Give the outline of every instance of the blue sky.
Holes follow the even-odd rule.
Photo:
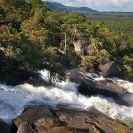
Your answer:
[[[96,10],[101,11],[118,11],[129,12],[133,12],[133,0],[46,0],[49,1],[58,2],[67,6],[80,7],[89,7]]]

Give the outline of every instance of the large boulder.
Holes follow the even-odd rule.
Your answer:
[[[0,133],[12,133],[11,130],[11,126],[4,122],[5,121],[0,120]]]
[[[107,76],[111,76],[116,75],[117,69],[116,65],[114,61],[110,61],[112,62],[108,62],[104,64],[100,64],[99,66],[99,70],[102,71],[100,73],[101,75],[106,77]]]
[[[132,95],[126,91],[123,87],[120,87],[119,85],[112,83],[114,82],[108,79],[103,81],[93,81],[92,78],[89,77],[85,74],[77,69],[72,69],[74,70],[67,70],[66,72],[67,78],[72,82],[74,82],[80,85],[78,87],[78,92],[82,94],[83,95],[87,96],[98,95],[103,95],[105,97],[111,97],[117,104],[127,106],[132,106],[133,104],[130,99],[131,99]]]
[[[13,120],[14,124],[18,127],[18,129],[17,133],[93,133],[97,132],[104,133],[110,132],[111,133],[121,132],[126,133],[133,133],[133,130],[131,130],[126,126],[124,124],[110,118],[109,117],[93,108],[87,111],[85,111],[74,109],[69,109],[69,107],[59,106],[58,105],[58,110],[56,111],[53,110],[52,113],[47,107],[43,106],[39,106],[41,107],[29,107],[26,109],[17,117]]]
[[[41,106],[37,107],[29,107],[25,109],[22,113],[13,120],[13,123],[17,126],[18,130],[17,133],[73,133],[73,132],[73,129],[71,129],[64,124],[64,123],[60,121],[58,117],[54,116],[50,110],[45,106]],[[78,131],[77,132],[79,131],[78,130],[74,130],[74,131]],[[83,132],[80,132],[78,133],[81,133]]]

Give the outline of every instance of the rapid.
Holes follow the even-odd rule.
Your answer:
[[[23,84],[15,86],[5,85],[7,84],[1,83],[0,84],[0,119],[1,119],[10,124],[12,123],[12,119],[19,115],[23,110],[26,107],[32,105],[48,105],[50,108],[57,109],[60,105],[78,109],[88,110],[92,107],[93,107],[109,116],[110,117],[114,119],[119,117],[120,119],[124,121],[129,120],[133,121],[133,106],[127,107],[129,106],[123,106],[115,103],[113,99],[109,97],[105,97],[101,95],[89,96],[88,97],[84,96],[78,92],[77,88],[78,88],[79,84],[78,84],[71,82],[67,79],[64,83],[64,81],[56,84],[56,86],[47,88],[42,86],[40,87],[35,87],[29,84]],[[129,92],[130,92],[132,96],[130,100],[133,101],[133,83],[128,81],[116,78],[109,78],[111,79],[113,83],[118,84],[124,88]],[[97,81],[100,80],[104,80],[106,79],[101,76],[92,74],[93,73],[88,73],[87,76],[91,76],[90,77]],[[40,71],[42,79],[48,82],[48,71],[44,70]]]

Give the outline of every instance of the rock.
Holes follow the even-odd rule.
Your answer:
[[[73,42],[75,49],[75,51],[82,52],[83,48],[85,51],[86,45],[86,41],[82,40],[78,40],[74,42]]]
[[[115,62],[113,61],[103,64],[101,64],[99,65],[99,69],[101,72],[100,73],[101,75],[106,77],[107,76],[111,76],[116,74],[117,71],[116,68],[117,70]]]
[[[97,87],[106,89],[110,90],[114,90],[120,92],[127,92],[127,90],[126,90],[122,87],[116,84],[110,83],[107,81],[99,81],[95,82],[97,84],[95,84]]]
[[[28,79],[24,81],[21,81],[20,84],[22,84],[26,83],[31,84],[36,87],[41,86],[49,87],[50,88],[54,86],[54,85],[45,81],[37,74],[32,74],[30,75],[29,75]]]
[[[17,133],[26,133],[26,132],[30,133],[34,133],[38,132],[39,133],[43,133],[48,132],[48,130],[52,129],[52,128],[61,126],[59,119],[54,117],[52,113],[48,108],[49,107],[44,106],[40,106],[38,107],[29,107],[24,110],[20,115],[13,120],[14,124],[18,127],[18,129]]]
[[[53,116],[51,112],[48,108],[49,107],[43,106],[39,106],[37,107],[29,107],[24,110],[20,115],[13,120],[14,124],[18,127],[24,122],[29,121],[39,120],[39,119],[44,117],[48,118],[46,117],[51,118],[53,118]]]
[[[73,131],[77,132],[80,130],[72,129],[71,129],[65,125],[65,124],[60,121],[58,117],[53,115],[51,111],[46,107],[45,106],[41,106],[39,107],[29,107],[24,110],[20,115],[13,120],[14,124],[18,127],[18,129],[17,133],[73,133]],[[81,133],[83,132],[78,132]]]
[[[102,113],[98,111],[93,108],[88,111],[81,111],[66,109],[62,109],[56,112],[56,113],[60,120],[66,124],[66,126],[72,129],[73,128],[82,130],[82,132],[91,133],[96,133],[94,132],[101,133],[108,133],[106,132],[113,133],[119,132],[128,133],[133,133],[133,130],[131,130],[123,124],[119,123],[120,122],[115,121]]]
[[[36,87],[41,86],[49,87],[50,88],[54,86],[53,84],[49,83],[48,83],[41,78],[39,74],[30,73],[16,74],[10,74],[0,73],[0,82],[6,83],[8,85],[17,86],[15,85],[23,84],[27,83],[32,85]]]
[[[4,51],[0,49],[0,72],[5,66],[5,55]]]
[[[106,81],[94,81],[89,78],[85,76],[85,74],[80,71],[76,69],[77,70],[73,69],[75,70],[67,70],[66,72],[67,78],[72,82],[74,82],[81,85],[78,86],[78,92],[85,96],[100,95],[102,95],[106,97],[111,97],[117,104],[127,106],[133,106],[133,102],[130,100],[132,96],[131,95],[130,93],[129,93],[123,88],[117,85],[112,83],[105,80]]]
[[[83,57],[81,58],[84,58],[85,54],[86,50],[87,52],[87,47],[88,45],[86,41],[82,40],[78,40],[74,42],[73,42],[75,49],[76,52],[81,52]]]
[[[20,115],[13,120],[14,124],[18,127],[18,129],[17,133],[93,133],[97,132],[104,133],[108,132],[113,133],[119,132],[121,131],[125,133],[133,133],[133,130],[131,130],[122,123],[116,121],[110,118],[109,117],[93,108],[87,111],[72,109],[67,108],[62,106],[58,106],[59,109],[56,111],[53,110],[52,112],[46,107],[44,106],[41,106],[37,107],[29,107],[24,110]]]
[[[12,133],[11,130],[11,129],[10,125],[9,125],[3,121],[1,119],[0,122],[0,133]]]
[[[55,127],[50,130],[49,129],[49,133],[73,133],[73,131],[69,128],[65,126],[61,126],[63,127]]]

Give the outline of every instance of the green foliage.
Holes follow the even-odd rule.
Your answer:
[[[70,65],[74,66],[72,67],[76,67],[81,63],[81,59],[77,54],[74,49],[70,48],[69,48],[67,52],[67,56],[70,63]]]
[[[80,67],[86,69],[84,70],[93,69],[91,70],[96,69],[97,69],[97,68],[99,64],[103,64],[110,61],[110,55],[109,54],[105,49],[99,50],[97,47],[93,46],[90,45],[88,49],[89,49],[88,52],[89,55],[87,56],[82,60],[80,65],[78,66]]]
[[[118,62],[122,67],[128,71],[133,69],[133,37],[127,33],[127,31],[124,32],[124,28],[121,33],[118,27],[118,22],[113,28],[107,18],[105,23],[100,18],[100,22],[95,23],[88,20],[85,16],[80,13],[70,13],[64,12],[52,11],[46,8],[46,3],[44,3],[40,0],[31,0],[27,3],[23,0],[19,1],[15,0],[0,0],[0,46],[6,48],[6,65],[8,70],[15,69],[27,71],[37,71],[45,68],[45,69],[49,70],[49,76],[50,82],[56,82],[59,80],[63,80],[64,76],[59,64],[58,59],[59,58],[54,49],[61,49],[60,44],[65,47],[66,55],[72,66],[79,66],[85,69],[96,69],[100,63],[105,63],[112,60]],[[71,45],[75,40],[83,40],[87,42],[86,51],[88,45],[88,50],[84,58],[80,58],[80,54],[75,52]],[[128,29],[131,34],[132,25]],[[114,18],[111,22],[114,24],[115,15]],[[117,29],[113,30],[116,25]],[[125,17],[127,21],[128,20],[126,15]],[[125,21],[121,17],[120,21],[121,20]],[[129,20],[126,26],[129,25]],[[106,24],[108,22],[110,26]]]
[[[1,30],[0,35],[0,39],[1,37],[0,41],[0,45],[3,47],[7,48],[9,46],[15,46],[15,43],[17,43],[19,39],[19,35],[16,29],[12,28],[13,27],[9,24],[10,25],[1,25],[0,28],[0,32]]]
[[[30,9],[30,7],[26,4],[24,0],[19,1],[19,2],[16,0],[8,0],[10,1],[6,1],[1,3],[2,13],[4,17],[4,23],[6,24],[11,23],[13,28],[15,28],[19,30],[20,26],[20,24],[21,22],[29,17]]]
[[[56,54],[56,50],[54,50],[54,49],[50,47],[48,48],[44,51],[44,55],[43,60],[45,68],[49,71],[48,74],[49,82],[55,83],[54,84],[63,80],[65,80],[65,75],[63,71],[62,72],[61,67],[59,63],[58,62],[58,55]]]
[[[30,4],[34,7],[38,7],[39,8],[44,6],[42,1],[40,0],[29,0],[28,4]]]
[[[132,14],[130,13],[99,13],[95,14],[90,14],[86,15],[89,19],[94,21],[96,23],[96,27],[94,29],[94,34],[93,39],[94,37],[93,44],[99,46],[98,49],[106,49],[111,56],[110,55],[110,59],[115,61],[116,62],[120,65],[121,69],[123,69],[127,72],[131,72],[133,68],[132,60],[132,56],[131,55],[133,51],[133,36],[132,38],[133,30],[133,25],[132,27],[133,21]]]
[[[20,34],[19,47],[20,52],[18,53],[16,53],[17,59],[19,61],[19,65],[20,69],[22,69],[26,71],[26,70],[30,71],[41,70],[44,68],[43,62],[41,60],[42,55],[43,51],[42,50],[37,48],[29,39],[28,37],[22,34]]]

